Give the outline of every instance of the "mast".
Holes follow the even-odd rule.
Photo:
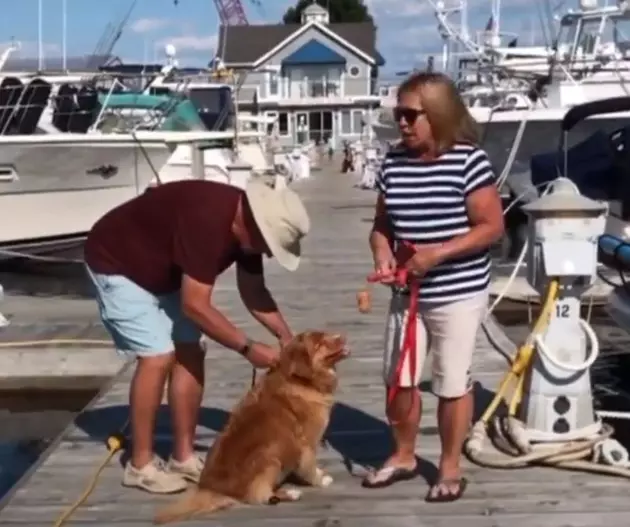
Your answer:
[[[62,0],[62,69],[64,72],[67,71],[67,0]]]
[[[44,67],[43,36],[43,0],[38,0],[38,70],[42,71]]]

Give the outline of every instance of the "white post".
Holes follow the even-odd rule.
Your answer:
[[[460,15],[461,31],[461,35],[464,40],[468,41],[469,37],[468,14],[468,9],[467,0],[461,0],[460,7]]]
[[[38,0],[38,69],[39,71],[43,70],[43,58],[44,60],[43,53],[43,0]]]
[[[0,328],[5,327],[9,325],[9,321],[1,312],[0,314]],[[0,301],[2,301],[4,296],[4,291],[2,286],[0,283]]]
[[[62,68],[64,72],[67,71],[67,0],[62,0]]]

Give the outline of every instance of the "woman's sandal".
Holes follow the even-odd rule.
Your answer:
[[[458,479],[449,479],[439,480],[431,486],[426,496],[425,501],[431,503],[445,503],[457,501],[462,497],[467,487],[468,482],[467,479],[462,477]],[[456,487],[456,491],[451,490]]]
[[[393,466],[385,466],[367,476],[362,482],[362,487],[367,488],[384,488],[398,482],[411,480],[418,476],[418,465],[412,469]]]

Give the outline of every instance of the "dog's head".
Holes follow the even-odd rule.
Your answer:
[[[336,386],[336,376],[335,367],[337,363],[347,357],[349,352],[346,346],[346,340],[342,335],[326,333],[321,331],[307,331],[298,335],[282,348],[280,357],[279,368],[285,377],[313,387],[321,392],[332,392]]]

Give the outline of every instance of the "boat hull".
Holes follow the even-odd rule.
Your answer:
[[[108,211],[142,192],[167,161],[171,152],[165,144],[146,144],[141,148],[136,144],[88,144],[21,144],[0,145],[0,247],[35,245],[51,243],[56,239],[77,238],[88,232],[94,223]]]
[[[528,173],[530,158],[536,154],[550,151],[559,146],[560,136],[560,121],[564,113],[558,111],[541,113],[536,111],[529,114],[525,131],[511,173]],[[520,111],[498,112],[492,116],[490,121],[477,120],[482,128],[482,147],[487,151],[495,169],[499,173],[503,170],[525,113]],[[568,141],[569,147],[585,139],[598,130],[610,132],[622,127],[630,125],[630,114],[626,113],[612,116],[594,116],[577,125],[568,135]],[[379,141],[386,142],[399,140],[398,127],[394,124],[378,122],[372,125],[375,134]]]

